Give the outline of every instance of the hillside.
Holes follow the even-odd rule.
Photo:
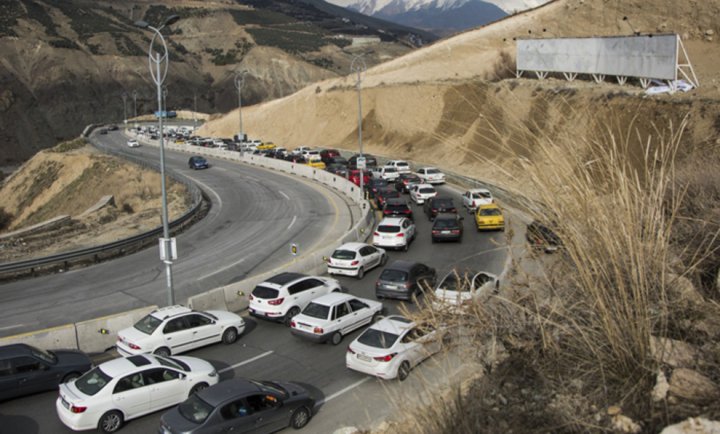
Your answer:
[[[136,112],[132,92],[137,92],[137,113],[142,114],[156,110],[155,89],[148,72],[147,55],[150,34],[135,27],[132,23],[140,18],[156,25],[172,13],[183,18],[169,30],[171,64],[166,84],[169,90],[167,103],[170,109],[192,109],[196,103],[199,111],[211,113],[227,111],[237,105],[237,97],[233,82],[235,71],[242,68],[249,72],[243,92],[243,101],[250,104],[287,95],[313,82],[345,74],[357,50],[352,44],[353,35],[379,36],[382,42],[360,49],[373,52],[366,57],[371,65],[408,52],[418,45],[435,39],[433,35],[363,16],[320,1],[299,4],[289,0],[269,0],[241,3],[220,0],[198,1],[165,1],[10,0],[0,3],[0,80],[3,84],[0,94],[0,166],[17,164],[31,157],[34,153],[63,139],[77,136],[84,126],[94,122],[121,121],[124,116],[122,93],[126,91],[128,117]]]

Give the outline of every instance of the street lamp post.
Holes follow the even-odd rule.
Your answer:
[[[197,120],[196,116],[197,110],[197,94],[195,90],[193,93],[194,106],[193,107],[193,124],[196,129],[197,126]]]
[[[358,134],[359,156],[360,160],[364,162],[362,136],[362,106],[361,91],[362,73],[366,72],[367,66],[361,55],[356,55],[353,59],[351,65],[351,71],[357,73],[357,79],[356,84],[358,95]],[[364,188],[364,167],[360,170],[359,177],[360,183],[359,185],[362,196],[365,197]]]
[[[234,83],[238,93],[239,130],[239,138],[241,141],[245,141],[244,131],[243,131],[242,108],[242,104],[241,95],[242,89],[244,85],[245,76],[247,73],[247,71],[238,71],[235,76]]]
[[[126,126],[127,122],[127,98],[128,96],[126,92],[124,90],[121,96],[123,101],[124,113],[124,123]]]
[[[160,255],[165,265],[168,296],[168,305],[175,305],[172,275],[172,261],[176,258],[174,254],[174,239],[170,239],[169,232],[165,167],[163,124],[163,94],[162,85],[166,77],[169,63],[169,55],[166,43],[161,31],[165,27],[176,22],[181,18],[177,15],[171,15],[157,29],[143,21],[138,21],[134,24],[139,27],[148,29],[154,32],[148,52],[149,58],[149,69],[157,90],[159,139],[160,151],[161,190],[162,198],[162,214],[163,238],[160,242],[161,246]],[[162,46],[154,49],[156,41],[160,42]]]
[[[163,84],[162,89],[162,109],[161,109],[163,113],[162,113],[164,117],[167,117],[167,106],[168,86]]]
[[[137,118],[137,95],[138,95],[136,90],[134,90],[132,94],[133,98],[134,108],[134,118]]]

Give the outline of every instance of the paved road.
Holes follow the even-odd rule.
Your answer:
[[[428,384],[424,379],[442,380],[450,372],[454,372],[464,362],[456,360],[443,360],[441,356],[434,357],[411,373],[411,378],[402,383],[395,381],[385,382],[346,369],[344,359],[347,346],[361,331],[352,332],[339,346],[313,344],[295,338],[283,325],[247,318],[249,327],[244,335],[233,346],[213,345],[187,354],[209,360],[219,369],[224,370],[220,378],[243,377],[299,381],[311,387],[318,399],[324,402],[304,432],[313,433],[331,433],[338,428],[350,425],[366,427],[394,412],[394,403],[414,397]],[[441,275],[459,264],[500,274],[506,264],[507,256],[506,239],[503,233],[476,233],[471,218],[465,218],[465,236],[461,244],[453,243],[432,244],[430,240],[430,224],[424,217],[420,207],[415,207],[419,236],[407,253],[390,252],[390,261],[400,258],[422,261],[436,268]],[[0,403],[0,417],[8,423],[0,423],[0,433],[70,433],[54,415],[54,402],[58,393],[52,392]],[[368,272],[362,280],[340,277],[341,282],[354,294],[374,299],[374,283],[382,270],[376,268]],[[157,429],[162,411],[127,423],[122,433],[152,433]],[[388,311],[396,312],[401,302],[382,300]],[[459,192],[441,186],[441,191],[454,197],[457,204],[461,203]],[[9,426],[13,426],[13,431],[3,431]]]
[[[184,173],[206,191],[212,203],[209,215],[178,236],[179,259],[173,266],[176,300],[180,302],[192,295],[244,279],[248,275],[270,270],[290,260],[289,246],[293,241],[308,251],[336,240],[352,226],[350,208],[340,196],[316,184],[251,166],[220,160],[210,160],[212,166],[209,170],[193,171],[187,168],[188,154],[166,152],[167,167]],[[159,260],[157,248],[151,247],[140,252],[90,267],[0,285],[0,337],[89,319],[153,304],[167,305],[167,296],[164,266]],[[153,161],[158,159],[157,147],[126,148],[126,138],[118,132],[100,136],[108,146]]]

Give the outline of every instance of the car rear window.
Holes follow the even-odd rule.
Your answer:
[[[488,209],[480,209],[479,211],[479,215],[484,216],[496,216],[501,215],[501,213],[499,209],[495,208],[492,208]]]
[[[255,297],[265,299],[274,299],[278,297],[279,291],[275,289],[264,286],[259,285],[254,288],[251,294]]]
[[[473,193],[473,198],[476,199],[489,199],[491,198],[491,194],[488,192],[477,192]]]
[[[392,203],[388,203],[386,206],[387,209],[397,211],[407,210],[409,208],[407,204],[403,203],[396,204]]]
[[[385,233],[398,233],[400,232],[400,228],[399,226],[391,225],[379,225],[377,229],[378,232]]]
[[[421,193],[428,194],[435,193],[435,189],[433,188],[425,187],[427,188],[420,188],[419,191]]]
[[[93,396],[105,387],[113,378],[103,372],[99,367],[95,367],[76,380],[75,385],[81,392],[89,396]]]
[[[404,282],[408,280],[408,273],[404,271],[391,269],[386,269],[380,274],[379,280],[394,282]]]
[[[135,323],[134,328],[144,333],[149,335],[153,333],[162,322],[163,321],[151,315],[147,315],[139,321]]]
[[[450,291],[459,291],[466,290],[470,286],[470,282],[466,280],[463,276],[459,276],[453,273],[447,276],[441,283],[438,288],[443,290]]]
[[[199,424],[203,423],[213,411],[214,407],[203,400],[196,394],[192,394],[189,398],[178,406],[178,410],[181,416],[192,423]]]
[[[330,307],[328,306],[312,302],[301,312],[305,315],[314,318],[323,319],[327,319],[329,315]]]
[[[451,199],[438,199],[433,201],[432,205],[435,207],[440,208],[452,208],[454,207],[453,203]]]
[[[458,228],[459,226],[456,220],[452,219],[436,219],[433,225],[433,229],[451,229]]]
[[[385,170],[386,174],[387,173],[397,172],[396,168],[392,167],[386,167]]]
[[[356,251],[338,249],[333,252],[332,257],[332,258],[336,259],[345,260],[350,260],[355,259],[356,255]]]
[[[426,172],[428,174],[437,174],[441,172],[437,169],[427,169]]]
[[[387,349],[393,346],[399,337],[399,335],[370,328],[365,331],[358,339],[358,342],[365,345],[377,348]]]

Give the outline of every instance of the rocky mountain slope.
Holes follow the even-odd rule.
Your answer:
[[[312,82],[346,74],[353,55],[357,53],[352,37],[357,35],[378,36],[382,42],[362,49],[371,52],[366,59],[370,65],[393,58],[435,38],[430,34],[367,17],[318,0],[308,0],[300,3],[287,0],[266,0],[241,3],[218,0],[157,1],[137,0],[121,1],[59,0],[8,0],[0,3],[0,134],[0,166],[21,163],[40,149],[53,145],[62,139],[77,136],[84,126],[93,122],[122,121],[126,109],[130,116],[155,111],[155,89],[148,72],[147,52],[150,34],[135,27],[132,22],[141,18],[157,26],[169,14],[178,14],[183,18],[169,30],[171,65],[166,84],[169,89],[167,104],[170,109],[193,108],[206,112],[226,111],[236,105],[237,97],[233,82],[234,72],[241,68],[249,71],[242,99],[249,104],[290,94]],[[127,107],[120,97],[127,92]]]

